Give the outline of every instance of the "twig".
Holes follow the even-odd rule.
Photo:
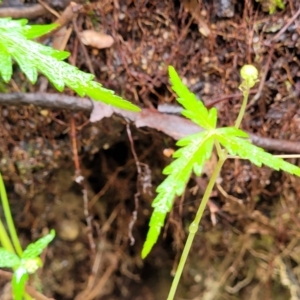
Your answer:
[[[38,4],[30,5],[32,4],[28,5],[24,5],[19,7],[1,7],[0,10],[0,17],[9,17],[17,19],[22,18],[30,19],[34,19],[45,14],[47,11],[42,5]]]
[[[294,14],[292,18],[290,18],[284,27],[271,39],[271,42],[275,42],[280,36],[281,34],[285,32],[288,28],[297,18],[300,14],[300,6],[298,10],[295,14]]]
[[[264,86],[265,84],[266,78],[269,71],[269,67],[271,63],[272,57],[274,53],[274,45],[272,45],[269,52],[266,64],[264,68],[264,71],[262,77],[261,76],[259,87],[257,92],[255,95],[248,104],[247,107],[249,107],[253,105],[260,97]]]
[[[116,252],[116,253],[109,255],[108,258],[110,261],[109,267],[107,268],[102,276],[95,286],[87,294],[79,295],[74,299],[77,300],[91,300],[96,298],[104,287],[106,283],[116,269],[117,268],[121,253],[120,252]]]
[[[79,159],[78,154],[76,138],[76,131],[74,117],[72,114],[70,121],[70,137],[72,144],[73,157],[75,166],[75,171],[77,176],[79,176],[81,172],[80,167]]]
[[[93,232],[92,227],[92,218],[89,214],[88,205],[88,194],[85,179],[81,174],[80,164],[78,155],[76,137],[76,131],[74,118],[75,117],[71,116],[70,123],[70,136],[72,143],[73,155],[75,167],[75,180],[81,187],[83,197],[84,213],[87,225],[88,230],[87,234],[89,242],[90,247],[93,254],[95,254],[96,245],[95,244],[92,233]]]
[[[39,3],[46,9],[51,13],[58,18],[60,17],[59,13],[58,13],[53,9],[45,2],[42,0],[38,0]]]
[[[95,75],[95,72],[90,58],[88,54],[88,52],[85,45],[83,44],[81,39],[80,37],[80,33],[77,25],[75,19],[73,19],[73,27],[79,41],[80,46],[82,50],[90,73],[94,75]]]
[[[139,180],[137,180],[137,193],[135,193],[134,197],[135,203],[135,207],[132,213],[131,221],[130,222],[128,226],[128,233],[130,241],[130,246],[134,245],[135,241],[135,239],[132,233],[132,230],[137,219],[137,215],[139,204],[139,198],[140,194],[139,190],[138,185]],[[138,174],[138,178],[141,179],[142,175],[141,163],[139,162],[138,157],[135,150],[133,139],[132,137],[129,123],[127,121],[126,127],[127,133],[131,148],[131,151],[134,157]]]
[[[45,41],[48,37],[59,31],[60,29],[68,24],[73,20],[75,20],[79,13],[82,8],[82,5],[71,2],[65,9],[63,12],[57,19],[54,23],[59,25],[59,26],[47,34],[38,39],[39,42]]]
[[[119,109],[114,109],[115,113],[134,122],[137,127],[149,127],[163,132],[176,140],[184,137],[190,134],[196,133],[202,130],[199,126],[184,118],[178,116],[162,114],[155,110],[149,109],[142,109],[140,113],[134,113]],[[29,104],[42,107],[62,109],[67,109],[71,111],[84,111],[90,113],[93,108],[93,103],[90,99],[64,95],[65,94],[35,93],[8,93],[6,94],[0,93],[0,105],[16,105]],[[250,138],[254,144],[268,150],[289,153],[300,153],[300,143],[291,141],[267,138],[258,136],[254,134],[250,134]]]
[[[50,108],[67,109],[75,112],[78,111],[82,111],[91,112],[93,108],[93,104],[92,101],[86,98],[81,98],[72,96],[68,96],[61,94],[39,93],[0,93],[0,105],[7,105],[14,106],[14,105],[18,106],[23,104],[27,105],[31,105],[38,106],[45,108]]]

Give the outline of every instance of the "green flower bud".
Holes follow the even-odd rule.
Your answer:
[[[38,257],[36,258],[23,260],[22,263],[22,264],[26,270],[29,274],[32,274],[36,272],[38,268],[42,266],[42,262],[40,258]]]
[[[249,88],[252,88],[258,80],[258,72],[257,68],[252,65],[244,65],[241,69],[240,74],[243,80],[244,81],[242,85]]]

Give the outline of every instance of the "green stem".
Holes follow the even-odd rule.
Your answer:
[[[217,164],[214,170],[205,192],[203,196],[202,200],[197,212],[196,216],[194,220],[191,224],[189,228],[189,234],[183,250],[175,276],[173,280],[172,284],[167,300],[173,300],[177,289],[180,278],[190,250],[195,235],[198,230],[200,221],[214,186],[223,165],[227,157],[227,152],[222,151]]]
[[[22,250],[14,224],[12,217],[8,200],[4,183],[2,177],[1,173],[0,172],[0,194],[5,218],[8,228],[11,238],[13,244],[17,254],[21,256],[23,251]]]
[[[236,128],[239,128],[242,120],[244,116],[248,100],[249,95],[249,91],[250,89],[246,87],[245,86],[245,90],[243,92],[243,100],[242,105],[240,109],[239,114],[236,120],[235,125]]]
[[[1,220],[0,221],[0,245],[8,251],[15,253],[15,251],[9,237],[3,224]]]

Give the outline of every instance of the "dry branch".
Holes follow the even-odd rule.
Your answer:
[[[30,19],[34,19],[45,14],[47,12],[45,8],[40,4],[33,4],[35,5],[28,4],[30,5],[26,5],[18,7],[0,7],[0,17],[10,17],[16,19],[23,18]]]
[[[113,109],[115,113],[133,122],[138,127],[149,127],[161,131],[177,140],[187,135],[201,131],[202,129],[187,119],[174,115],[164,114],[152,109],[142,109],[140,113],[136,113],[114,108]],[[62,94],[38,93],[10,93],[4,94],[0,93],[0,105],[33,105],[48,108],[65,109],[73,111],[83,111],[91,113],[93,107],[93,103],[90,99],[64,95]],[[250,134],[251,139],[254,144],[267,150],[288,153],[300,153],[300,142],[297,142],[260,137],[254,134]]]

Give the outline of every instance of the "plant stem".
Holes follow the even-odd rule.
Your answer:
[[[240,109],[239,114],[237,118],[234,126],[237,128],[239,128],[242,120],[245,113],[246,108],[248,100],[249,94],[250,89],[246,87],[245,86],[245,90],[243,90],[243,100],[242,105]]]
[[[0,221],[0,245],[8,251],[15,253],[15,251],[9,237],[3,224],[1,220]]]
[[[181,275],[189,253],[195,235],[198,230],[200,221],[214,186],[219,174],[222,167],[227,157],[227,152],[222,151],[217,164],[214,170],[203,197],[194,220],[191,224],[189,228],[189,234],[182,253],[176,273],[174,278],[172,284],[167,300],[173,300],[176,292]]]
[[[16,231],[12,217],[8,200],[4,183],[2,177],[1,172],[0,174],[0,194],[4,213],[6,221],[11,238],[13,244],[17,254],[21,256],[23,251],[22,250]]]

